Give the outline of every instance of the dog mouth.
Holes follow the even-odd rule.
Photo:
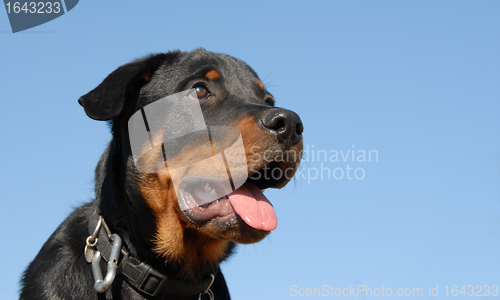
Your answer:
[[[224,193],[223,184],[219,181],[213,179],[209,181],[206,180],[192,179],[181,190],[180,196],[185,203],[190,204],[191,208],[184,210],[185,214],[189,220],[195,223],[202,223],[212,220],[219,224],[232,225],[238,223],[239,219],[243,220],[246,224],[253,228],[266,231],[273,231],[277,226],[277,217],[274,208],[263,192],[266,188],[280,188],[288,182],[285,170],[288,165],[284,162],[274,161],[264,165],[255,172],[251,172],[245,183],[235,190],[229,193]],[[214,200],[211,200],[218,195],[225,195]]]

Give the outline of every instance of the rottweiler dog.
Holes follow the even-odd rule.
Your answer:
[[[219,264],[232,254],[236,243],[254,243],[260,241],[276,228],[277,221],[274,209],[262,192],[268,188],[282,188],[290,181],[298,167],[301,158],[303,125],[298,115],[290,110],[275,107],[274,99],[252,69],[242,61],[230,56],[199,49],[190,52],[175,51],[150,55],[121,66],[110,74],[94,89],[79,99],[87,115],[94,120],[108,121],[112,131],[112,139],[97,165],[95,172],[95,199],[75,210],[54,232],[25,271],[22,281],[21,299],[199,299],[230,299],[225,279],[219,269]],[[247,179],[241,186],[231,183],[234,191],[210,202],[182,210],[166,163],[167,172],[146,172],[138,168],[132,151],[128,120],[136,113],[144,113],[144,108],[158,100],[184,91],[194,91],[207,126],[224,126],[238,129],[244,148]],[[169,132],[163,132],[151,139],[151,148],[144,147],[142,161],[146,164],[155,157],[165,157],[165,148],[162,141]],[[182,197],[193,201],[216,188],[208,183],[181,191]],[[169,152],[170,158],[195,157],[197,147],[186,143]]]

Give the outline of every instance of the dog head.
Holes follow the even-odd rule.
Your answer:
[[[217,262],[227,256],[231,243],[253,243],[261,240],[278,225],[273,206],[261,192],[268,188],[281,188],[290,181],[298,167],[301,158],[303,125],[298,115],[289,110],[275,107],[273,96],[268,92],[254,71],[242,61],[227,55],[213,53],[199,49],[192,52],[173,52],[149,56],[124,65],[113,72],[96,88],[80,98],[79,102],[91,119],[111,121],[115,148],[111,164],[117,174],[113,180],[118,197],[116,205],[128,221],[123,225],[147,241],[151,235],[152,249],[169,261],[198,261]],[[165,142],[170,132],[160,130],[150,137],[148,146],[141,147],[141,157],[134,159],[131,143],[129,122],[134,114],[141,113],[159,100],[190,90],[195,94],[209,133],[212,145],[206,149],[213,155],[231,147],[234,141],[241,140],[244,156],[244,179],[236,185],[233,172],[232,191],[204,204],[183,209],[180,201],[198,203],[209,194],[221,189],[224,173],[215,172],[198,160],[201,147],[196,136],[186,139],[165,151]],[[173,178],[173,165],[198,166],[183,169],[182,182],[176,187]],[[146,172],[138,166],[138,162],[147,167],[155,168],[159,158],[165,163],[165,172]],[[217,139],[217,131],[209,128],[233,128]],[[231,152],[224,157],[226,168],[231,162]],[[167,119],[171,113],[166,112],[162,116]],[[231,177],[231,170],[227,167],[227,175]]]

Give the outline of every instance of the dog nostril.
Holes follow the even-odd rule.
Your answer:
[[[296,125],[295,131],[297,136],[298,136],[302,135],[304,128],[302,122],[298,122]]]
[[[286,130],[286,119],[283,115],[279,114],[275,114],[263,119],[263,125],[267,128],[277,132],[280,132]]]
[[[279,118],[276,123],[276,124],[270,129],[279,130],[285,127],[285,122],[284,118]]]

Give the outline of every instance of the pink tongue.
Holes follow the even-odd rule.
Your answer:
[[[267,231],[273,231],[277,226],[277,217],[273,206],[260,190],[254,185],[248,182],[227,196],[234,210],[241,218],[245,223],[254,228]]]

